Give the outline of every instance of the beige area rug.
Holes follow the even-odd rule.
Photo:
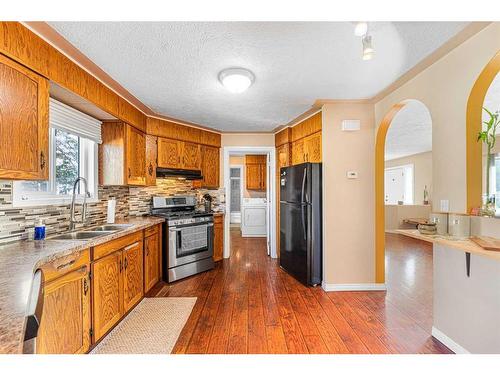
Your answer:
[[[91,351],[91,354],[170,354],[196,302],[197,297],[158,297],[156,298],[145,298],[105,337],[101,343]]]

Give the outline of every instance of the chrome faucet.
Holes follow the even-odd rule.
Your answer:
[[[71,231],[75,229],[75,224],[80,223],[85,223],[87,219],[87,206],[86,199],[89,194],[88,189],[87,180],[82,177],[78,177],[75,181],[73,187],[72,199],[70,213],[70,219],[69,230]],[[82,206],[82,210],[81,221],[77,221],[75,218],[75,208],[76,192],[76,188],[81,180],[84,184],[84,189],[85,189],[83,202]]]

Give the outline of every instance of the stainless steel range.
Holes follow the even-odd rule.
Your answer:
[[[163,228],[163,281],[171,282],[208,270],[214,268],[213,255],[213,213],[196,210],[196,198],[192,196],[174,196],[172,197],[153,197],[153,205],[152,214],[166,218]]]

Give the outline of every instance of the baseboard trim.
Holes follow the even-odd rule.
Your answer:
[[[432,330],[432,336],[446,346],[455,353],[458,354],[469,354],[471,353],[454,341],[441,331],[435,327],[433,325]]]
[[[329,284],[322,281],[322,289],[328,292],[329,291],[384,291],[387,289],[385,283],[370,283],[348,284]]]

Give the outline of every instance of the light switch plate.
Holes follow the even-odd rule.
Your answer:
[[[356,171],[347,171],[347,178],[350,179],[357,179],[358,177],[358,172]]]
[[[440,200],[440,211],[443,212],[448,212],[449,210],[449,200]]]

